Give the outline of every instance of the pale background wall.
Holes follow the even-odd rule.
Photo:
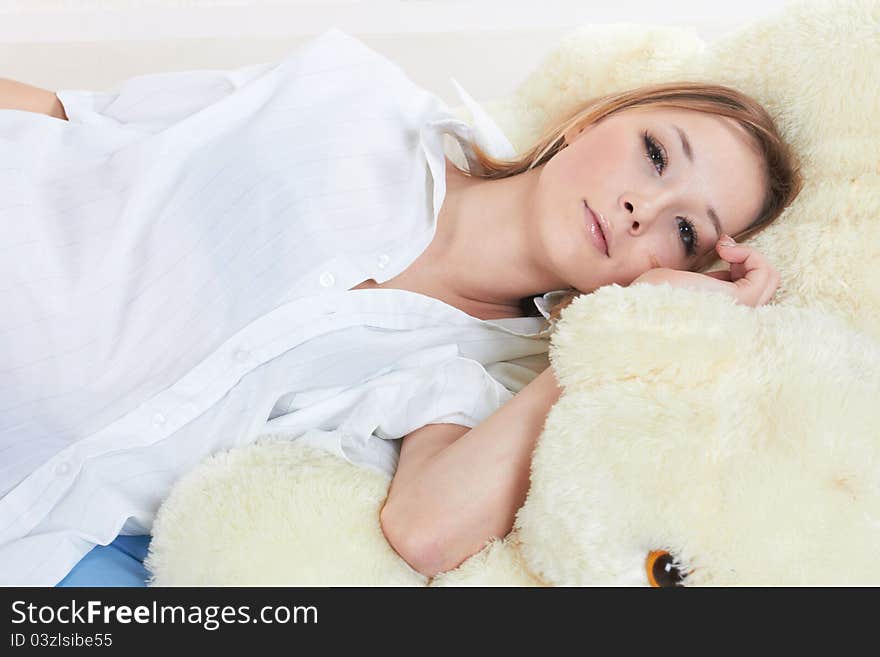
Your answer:
[[[602,23],[655,24],[690,26],[708,42],[741,26],[750,19],[776,13],[789,3],[785,0],[739,0],[735,3],[687,0],[619,0],[611,3],[585,0],[265,0],[0,0],[0,77],[13,78],[51,89],[70,88],[105,89],[128,77],[142,73],[199,68],[228,68],[275,60],[305,40],[333,26],[354,35],[401,66],[413,80],[453,105],[460,104],[448,77],[453,76],[479,101],[508,95],[563,35],[583,24]]]

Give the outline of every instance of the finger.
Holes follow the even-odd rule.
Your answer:
[[[774,296],[780,284],[781,278],[778,272],[774,269],[771,273],[770,283],[760,297],[757,305],[764,305],[771,301]]]
[[[730,262],[731,281],[742,291],[738,296],[742,302],[755,306],[760,305],[771,298],[778,284],[778,274],[763,255],[752,247],[744,245],[729,246],[719,242],[719,252],[726,261]]]
[[[713,278],[727,282],[731,282],[731,272],[728,270],[715,270],[717,271],[705,272],[704,274]]]
[[[730,266],[731,280],[735,281],[745,276],[746,272],[739,259],[744,253],[742,249],[745,245],[741,245],[733,243],[727,245],[722,238],[716,244],[716,250],[723,261],[727,261]]]
[[[763,282],[767,280],[773,268],[765,257],[755,248],[745,245],[738,245],[734,247],[726,247],[724,251],[725,260],[730,263],[731,279],[735,282],[746,277],[752,283]]]
[[[762,275],[762,270],[766,269],[769,265],[765,258],[756,250],[746,245],[727,246],[722,244],[719,250],[723,259],[730,264],[731,280],[735,282],[746,277],[752,282],[756,282]]]
[[[747,273],[744,263],[734,262],[730,263],[731,280],[734,281],[741,279],[745,277]]]

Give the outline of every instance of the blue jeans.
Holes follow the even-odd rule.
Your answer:
[[[120,535],[108,546],[96,546],[82,558],[56,587],[144,587],[149,574],[144,567],[142,562],[146,557],[151,535],[127,536]]]

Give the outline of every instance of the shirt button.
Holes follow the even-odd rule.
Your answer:
[[[378,256],[377,266],[380,268],[385,268],[390,260],[389,256],[386,254],[382,254]]]
[[[320,277],[320,284],[325,287],[329,287],[333,285],[335,281],[334,276],[329,272],[323,272]]]
[[[62,462],[56,467],[55,471],[57,475],[62,476],[67,474],[70,470],[70,465],[66,462]]]
[[[166,421],[166,419],[164,415],[160,413],[156,413],[153,418],[153,426],[158,427],[162,426]]]

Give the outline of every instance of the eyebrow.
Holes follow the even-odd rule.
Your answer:
[[[684,153],[687,158],[692,165],[694,164],[694,157],[690,142],[685,132],[679,127],[673,124],[673,128],[677,131],[681,141],[681,146]],[[722,232],[720,221],[714,208],[710,204],[707,207],[707,213],[711,221],[716,232],[716,241],[719,239]]]

